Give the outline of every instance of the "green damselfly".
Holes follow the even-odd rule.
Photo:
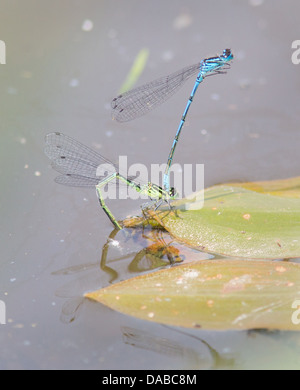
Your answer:
[[[149,182],[144,184],[135,182],[135,177],[129,177],[120,173],[118,165],[113,163],[97,152],[68,136],[59,132],[54,132],[45,136],[45,153],[51,161],[52,168],[62,174],[55,179],[56,183],[74,187],[96,187],[97,195],[102,208],[110,220],[117,229],[122,229],[120,224],[109,209],[105,203],[102,191],[105,186],[114,180],[118,180],[133,188],[138,192],[146,195],[152,200],[157,200],[156,209],[164,201],[170,205],[170,201],[176,198],[177,194],[173,187],[168,191],[157,185]],[[104,163],[106,176],[98,168]]]

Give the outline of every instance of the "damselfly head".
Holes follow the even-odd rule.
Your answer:
[[[229,57],[233,58],[233,56],[231,50],[232,49],[225,49],[223,52],[222,56],[225,58],[229,58]]]

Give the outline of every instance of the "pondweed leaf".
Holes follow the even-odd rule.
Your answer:
[[[205,260],[182,265],[135,277],[100,290],[86,294],[89,299],[95,300],[117,311],[146,320],[170,325],[195,328],[221,330],[262,328],[286,330],[300,330],[300,325],[291,320],[295,314],[295,302],[300,302],[300,265],[296,263],[224,259],[226,260]]]

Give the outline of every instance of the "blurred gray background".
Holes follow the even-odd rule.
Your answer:
[[[130,163],[165,163],[170,147],[193,83],[189,81],[171,100],[146,116],[125,124],[111,121],[110,102],[117,94],[140,50],[149,49],[149,58],[138,84],[163,76],[207,57],[219,54],[226,48],[232,48],[235,58],[228,75],[209,78],[199,87],[173,161],[180,163],[205,163],[205,186],[235,180],[264,180],[299,176],[300,66],[292,63],[292,42],[300,38],[299,20],[300,2],[295,0],[150,0],[63,0],[0,0],[0,39],[6,43],[6,65],[0,65],[0,125],[1,219],[0,300],[5,302],[7,310],[7,325],[0,325],[0,369],[65,368],[81,369],[88,368],[163,368],[221,368],[227,366],[238,368],[299,368],[299,338],[297,333],[261,334],[244,332],[240,333],[190,332],[186,334],[118,314],[104,307],[80,300],[84,291],[107,285],[109,278],[98,269],[102,248],[113,227],[99,208],[94,191],[66,188],[53,183],[54,174],[43,152],[45,133],[61,131],[98,150],[113,161],[126,154]],[[129,201],[111,201],[110,206],[118,219],[139,212],[139,202]],[[141,345],[127,338],[128,328],[140,335]],[[120,243],[124,251],[131,251],[130,243],[123,242],[120,234]],[[65,324],[74,312],[79,315],[70,325]],[[169,342],[167,351],[161,348],[160,338]],[[58,272],[69,267],[71,272]],[[198,338],[198,345],[191,336]],[[215,350],[221,357],[216,359]]]

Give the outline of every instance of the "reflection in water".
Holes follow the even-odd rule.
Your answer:
[[[137,329],[130,327],[125,326],[121,327],[122,334],[124,343],[133,346],[133,347],[155,352],[159,354],[174,357],[179,357],[190,360],[192,362],[197,362],[199,365],[199,357],[195,350],[191,348],[181,345],[177,342],[173,340],[153,335],[149,333],[142,330]]]
[[[139,245],[143,248],[137,252],[119,256],[121,257],[114,258],[113,262],[132,258],[128,266],[128,271],[131,273],[138,273],[163,267],[171,264],[171,265],[184,261],[185,256],[180,254],[180,249],[174,245],[172,245],[174,241],[170,237],[164,230],[156,229],[147,229],[143,227],[139,229],[126,229],[127,239],[132,239],[134,243]],[[110,235],[106,243],[103,247],[100,268],[110,276],[110,283],[116,280],[119,276],[117,271],[107,265],[108,259],[108,252],[111,247],[119,247],[119,242],[115,240],[116,235],[118,234],[119,230],[115,229]]]
[[[63,305],[61,314],[60,319],[62,323],[68,324],[74,322],[78,317],[80,313],[82,307],[84,303],[85,299],[84,297],[76,297],[70,299]]]
[[[174,241],[170,235],[164,230],[141,227],[132,229],[127,228],[120,230],[116,229],[112,231],[103,247],[100,262],[80,264],[53,272],[53,275],[63,275],[67,276],[80,274],[76,279],[63,286],[56,291],[56,295],[69,300],[62,307],[61,321],[65,323],[73,322],[77,318],[85,300],[83,297],[85,292],[99,289],[104,287],[108,284],[129,278],[138,274],[170,266],[175,266],[185,260],[187,256],[191,260],[209,258],[212,256],[200,252],[186,247]]]
[[[139,348],[155,352],[161,355],[165,355],[173,357],[179,357],[183,360],[190,366],[197,368],[220,368],[218,369],[233,367],[235,360],[227,354],[222,355],[203,339],[195,335],[190,332],[181,330],[167,326],[164,326],[170,330],[170,337],[179,333],[189,338],[196,340],[193,344],[193,348],[185,346],[185,339],[180,343],[169,338],[164,338],[147,333],[147,332],[129,327],[122,327],[121,330],[123,334],[123,340],[125,344],[128,344],[136,348]]]
[[[208,258],[212,256],[185,247],[174,241],[167,232],[159,229],[144,228],[140,228],[117,230],[112,231],[103,247],[100,262],[82,264],[59,270],[52,274],[59,276],[71,276],[81,274],[73,281],[63,286],[57,291],[57,295],[68,299],[63,305],[60,318],[61,322],[67,324],[73,323],[79,316],[84,306],[88,302],[83,296],[87,290],[99,289],[110,283],[130,277],[134,274],[138,274],[165,267],[175,266],[185,260],[186,256],[190,260]],[[179,359],[182,365],[199,369],[216,367],[221,368],[234,366],[234,359],[225,352],[221,354],[212,347],[208,342],[196,335],[194,330],[190,332],[162,325],[158,326],[168,330],[167,337],[135,328],[128,326],[122,326],[121,331],[124,345],[128,345],[156,353],[164,357]],[[149,324],[151,329],[157,325]]]
[[[207,332],[200,329],[189,330],[147,322],[137,321],[130,327],[132,318],[120,314],[121,318],[125,318],[126,324],[120,328],[123,342],[118,348],[132,347],[156,354],[158,362],[169,357],[175,366],[179,364],[181,368],[196,369],[230,369],[240,366],[242,358],[245,354],[247,362],[253,361],[253,366],[258,365],[253,355],[257,349],[268,347],[279,351],[289,338],[291,347],[288,351],[293,356],[298,356],[299,342],[297,335],[290,332],[278,332],[274,333],[257,331],[231,332]],[[56,271],[53,275],[68,277],[77,275],[76,279],[61,287],[57,292],[58,296],[68,298],[63,305],[60,318],[61,322],[67,324],[73,323],[79,316],[83,308],[90,303],[83,297],[85,292],[98,289],[111,283],[126,279],[141,273],[148,272],[158,268],[176,266],[177,262],[201,260],[214,257],[211,255],[190,249],[176,242],[164,231],[153,229],[134,229],[113,230],[102,249],[101,258],[99,262],[76,265]],[[137,328],[137,324],[141,324],[141,328]],[[101,308],[99,302],[97,306]]]

